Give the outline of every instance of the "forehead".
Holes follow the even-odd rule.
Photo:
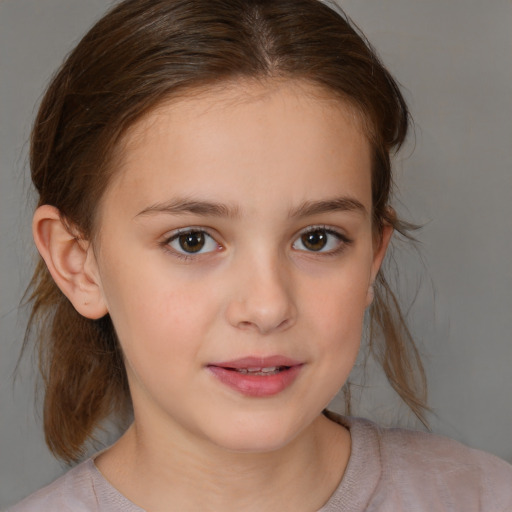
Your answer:
[[[243,198],[246,202],[260,190],[279,188],[287,191],[291,200],[302,201],[311,199],[304,188],[305,181],[318,179],[315,187],[318,194],[327,194],[333,180],[364,195],[365,202],[369,201],[371,157],[370,145],[364,133],[360,115],[355,107],[320,88],[298,81],[260,82],[223,84],[213,88],[196,90],[162,103],[129,129],[117,151],[114,176],[110,189],[132,189],[138,192],[136,199],[140,204],[156,197],[143,197],[146,191],[156,196],[168,196],[180,187],[194,193],[206,188],[210,194],[218,182],[220,194],[223,184],[239,181],[249,185]]]
[[[343,117],[346,122],[363,135],[367,132],[367,123],[364,115],[354,103],[325,88],[302,79],[293,80],[287,79],[246,79],[221,82],[216,84],[188,89],[161,101],[127,129],[117,146],[115,165],[119,171],[126,164],[131,154],[158,134],[160,130],[169,128],[169,122],[174,123],[175,127],[184,133],[188,128],[197,128],[202,118],[209,116],[227,116],[231,113],[246,111],[249,116],[256,111],[261,105],[281,97],[280,106],[286,109],[287,103],[295,110],[298,117],[312,108],[326,116]],[[193,119],[197,120],[197,125],[193,127]],[[261,123],[266,122],[261,118]],[[253,111],[252,106],[256,107]]]

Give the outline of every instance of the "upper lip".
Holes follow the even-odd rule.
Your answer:
[[[284,367],[282,366],[290,367],[303,364],[302,362],[282,355],[271,355],[273,356],[263,357],[250,356],[228,361],[224,361],[211,363],[207,366],[212,366],[235,369],[253,369],[275,367]]]

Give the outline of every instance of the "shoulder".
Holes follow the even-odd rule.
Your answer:
[[[481,502],[483,510],[512,510],[512,466],[495,456],[469,447],[450,439],[422,432],[415,432],[399,429],[381,430],[381,456],[384,465],[395,480],[406,482],[410,485],[424,488],[427,481],[431,488],[434,488],[447,499],[468,501],[468,506]]]
[[[77,512],[98,510],[95,504],[94,491],[94,485],[92,475],[92,460],[88,460],[75,467],[49,485],[32,494],[14,506],[9,508],[6,512],[19,512],[72,511],[77,511]]]
[[[360,436],[359,442],[372,438],[380,468],[380,478],[375,490],[375,495],[386,496],[395,503],[412,506],[414,510],[424,510],[417,505],[424,502],[425,510],[504,511],[512,510],[512,466],[495,456],[478,450],[472,449],[456,441],[429,433],[412,431],[403,429],[384,429],[366,420],[348,419],[348,426],[354,439]]]

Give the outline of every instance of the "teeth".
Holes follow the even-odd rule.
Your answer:
[[[274,374],[279,372],[281,367],[279,367],[273,366],[275,367],[255,368],[248,369],[244,368],[236,369],[237,372],[244,374],[259,375],[263,375]]]

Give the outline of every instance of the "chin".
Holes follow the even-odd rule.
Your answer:
[[[219,425],[215,432],[211,432],[209,437],[218,447],[232,452],[245,453],[266,453],[275,451],[283,448],[292,442],[308,425],[301,422],[286,422],[282,416],[273,419],[257,418],[251,418],[246,416],[242,421],[235,421],[229,425]]]

